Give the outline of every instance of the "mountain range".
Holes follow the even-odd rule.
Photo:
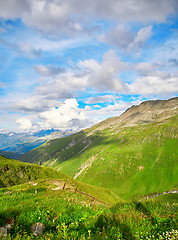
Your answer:
[[[73,133],[71,130],[61,131],[59,130],[50,129],[46,130],[43,130],[35,132],[31,132],[19,133],[12,132],[3,134],[2,132],[0,135],[0,149],[3,151],[7,152],[11,152],[11,157],[15,159],[18,159],[16,154],[13,155],[13,151],[15,153],[23,154],[37,147],[38,147],[47,141],[51,139],[54,139],[63,137],[69,135]],[[5,153],[1,155],[9,156],[9,153]]]
[[[105,187],[113,191],[117,195],[125,199],[137,198],[138,196],[147,195],[156,192],[168,191],[175,188],[177,183],[177,172],[178,168],[177,161],[178,152],[177,129],[177,115],[178,97],[167,100],[146,101],[137,106],[133,106],[126,111],[120,116],[108,119],[89,128],[64,138],[55,139],[47,142],[41,146],[23,155],[20,160],[54,168],[82,182],[101,187]]]
[[[0,151],[0,236],[11,239],[32,239],[36,238],[45,239],[166,239],[177,239],[177,222],[176,218],[177,206],[177,173],[178,167],[177,160],[177,149],[178,144],[177,137],[177,113],[178,97],[165,101],[150,101],[144,102],[137,106],[133,106],[120,116],[108,119],[89,128],[66,137],[51,140],[23,155],[17,154],[21,161],[10,159],[1,155],[5,153],[10,156],[12,152]],[[34,138],[49,138],[56,133],[53,129],[32,134]]]

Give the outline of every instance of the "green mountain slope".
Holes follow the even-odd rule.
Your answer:
[[[2,156],[0,156],[0,188],[3,188],[7,187],[21,184],[26,183],[31,184],[32,181],[38,181],[44,179],[51,181],[59,187],[61,190],[66,182],[66,187],[72,186],[71,187],[73,192],[74,192],[76,188],[78,191],[81,191],[94,197],[99,200],[104,202],[108,204],[112,204],[122,200],[108,189],[92,186],[89,185],[84,183],[79,182],[53,169],[46,167],[42,167],[37,165],[25,163],[16,160],[8,159]]]
[[[144,102],[138,106],[134,106],[129,109],[119,117],[108,119],[90,128],[65,138],[51,141],[36,149],[24,155],[20,160],[24,160],[53,167],[70,176],[75,178],[80,181],[94,185],[109,188],[116,194],[126,199],[139,195],[144,195],[155,192],[160,192],[169,190],[175,187],[177,180],[176,176],[178,168],[177,163],[178,150],[177,131],[177,114],[178,98],[162,101],[152,101]]]

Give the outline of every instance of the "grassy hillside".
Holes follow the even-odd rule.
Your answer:
[[[48,180],[39,180],[34,182],[6,188],[0,189],[0,227],[8,223],[11,227],[8,231],[8,239],[18,240],[41,239],[49,239],[53,240],[60,239],[84,239],[88,240],[95,239],[133,239],[137,240],[144,239],[177,239],[178,235],[176,222],[177,202],[173,202],[170,197],[166,202],[162,201],[147,201],[141,202],[119,203],[109,208],[97,201],[91,202],[91,198],[75,192],[70,188],[64,190],[60,189],[56,190],[56,183]],[[30,228],[37,223],[42,223],[44,227],[44,231],[42,236],[34,237]]]
[[[28,182],[37,181],[41,179],[55,180],[54,181],[60,188],[61,190],[64,185],[65,182],[67,187],[71,186],[74,192],[75,190],[76,189],[92,196],[108,204],[113,204],[117,202],[122,200],[108,189],[92,186],[89,185],[84,183],[81,183],[51,168],[38,166],[33,164],[23,163],[16,160],[8,159],[1,156],[0,157],[0,188],[2,188],[16,185]]]
[[[133,239],[137,240],[144,239],[177,239],[178,235],[177,226],[177,194],[169,194],[145,201],[133,201],[127,202],[123,201],[109,190],[79,182],[53,169],[41,166],[21,162],[0,156],[0,236],[5,229],[5,239],[13,240],[48,239],[54,240],[59,239],[84,239],[88,240],[95,239]],[[43,231],[41,235],[36,237],[34,234],[38,234],[37,229],[33,234],[32,227],[37,224],[43,226]]]
[[[18,161],[0,157],[0,181],[4,186],[0,188],[0,235],[5,228],[8,235],[4,238],[10,240],[49,239],[53,240],[60,239],[84,239],[88,240],[95,239],[133,239],[137,240],[144,239],[177,239],[178,235],[177,226],[177,194],[170,194],[146,201],[138,202],[126,202],[122,201],[109,190],[82,183],[68,177],[50,168],[42,167],[32,164],[22,163]],[[34,237],[39,231],[32,232],[32,227],[36,224],[42,224],[44,229],[41,235]],[[24,183],[19,185],[15,185],[19,183],[19,176]],[[109,206],[100,201],[110,202]],[[14,185],[9,188],[4,185]],[[64,188],[63,190],[64,183],[67,183]],[[5,226],[9,226],[7,230]],[[6,180],[11,179],[12,181]]]
[[[155,123],[147,125],[142,125],[135,127],[130,127],[126,128],[121,131],[112,131],[112,129],[106,129],[99,133],[99,137],[87,151],[60,164],[60,171],[61,171],[83,182],[86,182],[93,185],[104,186],[110,189],[117,194],[127,199],[133,196],[165,191],[172,189],[177,183],[178,161],[177,163],[178,149],[178,142],[176,135],[177,117],[174,117],[159,125]],[[58,168],[57,160],[53,166]],[[50,161],[45,163],[50,165]]]
[[[58,169],[62,172],[82,182],[88,183],[97,186],[101,186],[110,189],[116,194],[126,199],[136,198],[142,195],[146,195],[150,193],[167,191],[175,187],[177,180],[176,174],[178,169],[177,158],[178,154],[177,125],[177,112],[178,98],[165,101],[149,101],[137,106],[132,107],[119,117],[109,119],[96,125],[91,128],[65,138],[51,141],[36,149],[24,155],[21,159],[27,161],[41,164]]]

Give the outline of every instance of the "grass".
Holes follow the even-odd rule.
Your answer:
[[[161,122],[157,122],[146,124],[139,124],[136,126],[123,128],[113,124],[101,130],[97,130],[98,125],[62,139],[53,140],[34,150],[25,155],[22,160],[24,159],[36,162],[57,169],[69,176],[74,177],[80,172],[80,175],[75,179],[93,185],[107,188],[113,191],[116,195],[120,196],[126,200],[138,198],[143,195],[147,195],[154,192],[159,192],[168,191],[175,187],[177,183],[178,160],[177,119],[177,115]]]
[[[52,232],[55,233],[60,225],[63,224],[63,227],[67,229],[70,225],[72,235],[73,229],[74,228],[76,232],[79,227],[85,223],[85,225],[89,224],[88,221],[89,216],[91,222],[92,217],[99,215],[104,207],[96,202],[97,203],[91,203],[91,199],[84,195],[76,193],[70,189],[62,190],[52,190],[52,187],[56,186],[49,181],[43,180],[38,181],[36,187],[31,184],[27,183],[20,186],[14,186],[9,188],[1,189],[0,194],[1,201],[0,204],[0,224],[3,225],[8,221],[14,222],[13,226],[10,232],[11,237],[14,238],[20,233],[22,240],[24,234],[30,235],[30,226],[37,222],[42,222],[45,226],[45,232],[48,233]],[[92,206],[91,208],[90,203]]]
[[[72,188],[53,190],[56,186],[52,180],[38,180],[36,185],[28,183],[0,189],[0,225],[4,226],[5,223],[10,222],[12,226],[8,233],[10,239],[64,239],[171,239],[177,239],[178,233],[176,223],[177,201],[171,197],[178,195],[171,195],[165,200],[152,200],[140,202],[119,203],[111,207],[107,207],[97,201],[91,202],[91,198],[81,194],[75,193]],[[45,227],[44,234],[37,238],[32,235],[31,230],[31,225],[38,222],[42,223]]]
[[[93,196],[98,199],[109,204],[113,204],[119,201],[123,201],[122,199],[117,196],[110,190],[104,188],[93,186],[83,183],[81,183],[71,178],[60,172],[48,167],[39,166],[34,164],[23,163],[19,161],[5,158],[5,157],[0,156],[0,187],[7,187],[15,185],[22,184],[26,182],[28,183],[32,181],[37,181],[43,179],[55,179],[61,183],[62,184],[67,183],[67,185],[70,185],[79,190]]]

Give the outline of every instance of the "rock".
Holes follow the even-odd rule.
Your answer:
[[[7,228],[5,227],[1,227],[0,230],[0,238],[2,239],[7,238]]]
[[[13,193],[10,191],[6,191],[8,192],[4,192],[4,195]]]
[[[34,236],[37,236],[35,237],[42,235],[44,230],[44,225],[41,223],[36,223],[31,226],[31,230]]]
[[[5,227],[1,227],[0,230],[0,238],[3,239],[7,239],[8,234],[7,231],[7,230],[11,228],[11,225],[10,224],[6,224]]]

